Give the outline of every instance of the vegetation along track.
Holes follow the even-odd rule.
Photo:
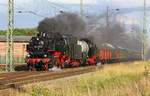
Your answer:
[[[72,68],[61,70],[63,71],[51,72],[53,71],[44,72],[34,71],[24,72],[26,71],[22,72],[18,72],[6,73],[0,74],[0,90],[11,88],[13,88],[26,84],[30,83],[34,83],[42,81],[46,81],[55,79],[60,78],[71,76],[77,75],[81,74],[96,71],[94,70],[99,69],[103,66],[90,66],[88,67]]]

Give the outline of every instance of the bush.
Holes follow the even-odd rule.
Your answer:
[[[15,31],[14,32],[13,35],[18,36],[24,35],[27,36],[33,36],[37,34],[39,32],[35,29],[37,28],[30,28],[22,29],[17,28],[13,30]],[[0,35],[6,35],[7,30],[0,30]]]

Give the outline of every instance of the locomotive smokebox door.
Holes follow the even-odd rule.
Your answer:
[[[82,47],[79,45],[75,45],[74,52],[74,58],[77,59],[82,59]]]

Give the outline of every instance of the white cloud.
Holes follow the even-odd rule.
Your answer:
[[[0,0],[0,3],[5,4],[7,3],[7,0]]]
[[[128,5],[134,5],[139,6],[143,5],[143,1],[145,0],[83,0],[84,4],[91,4],[104,3],[104,2],[107,3],[115,3],[123,5],[121,6]],[[80,0],[45,0],[48,1],[56,3],[60,3],[75,4],[80,4]],[[31,1],[40,1],[38,0],[14,0],[15,2],[15,3],[19,4],[23,3],[27,3],[31,2],[34,3]],[[8,0],[0,0],[0,3],[7,4]],[[146,0],[148,6],[149,4],[150,6],[150,0]]]
[[[71,4],[80,4],[80,0],[43,0],[44,1],[48,1],[56,3],[60,3]],[[26,4],[31,3],[42,2],[42,0],[18,0],[14,0],[15,4]],[[86,4],[97,4],[97,0],[83,0],[83,3]],[[0,4],[7,4],[8,2],[8,0],[0,0]]]
[[[131,5],[142,6],[144,2],[144,0],[109,0],[112,1],[115,3],[118,3],[124,6],[125,5]],[[150,0],[146,0],[147,5],[150,5]]]
[[[33,0],[14,0],[15,3],[19,4],[23,3],[27,3]],[[7,4],[8,2],[8,0],[0,0],[0,3],[3,4]]]
[[[47,0],[49,1],[57,3],[61,3],[72,4],[80,4],[80,1],[82,0]],[[83,3],[86,4],[96,4],[97,2],[97,0],[83,0]]]
[[[13,0],[17,3],[27,3],[33,0]]]

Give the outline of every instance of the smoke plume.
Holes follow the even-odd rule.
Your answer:
[[[106,18],[99,18],[92,16],[94,17],[86,18],[85,16],[84,20],[77,15],[72,13],[70,13],[62,12],[62,13],[52,18],[46,18],[42,21],[39,24],[38,29],[41,34],[43,32],[49,34],[53,33],[70,34],[72,35],[80,38],[81,37],[88,38],[94,42],[97,46],[99,48],[101,48],[103,43],[108,43],[114,46],[120,47],[126,49],[138,52],[141,52],[142,40],[141,33],[140,35],[141,30],[140,26],[136,25],[130,25],[130,29],[133,29],[131,30],[127,30],[126,25],[123,23],[117,20],[116,16],[110,17],[109,16],[109,21],[107,24]]]
[[[76,14],[63,12],[63,13],[60,14],[55,17],[51,18],[46,18],[42,21],[39,24],[38,28],[39,32],[44,32],[50,34],[51,34],[51,32],[55,33],[70,34],[74,36],[81,36],[81,35],[83,36],[86,25],[84,21],[77,15]]]
[[[108,25],[105,18],[97,18],[97,23],[93,24],[92,23],[92,27],[88,28],[88,31],[87,36],[91,37],[91,35],[94,39],[94,41],[99,48],[101,48],[103,43],[108,43],[114,46],[121,47],[127,49],[136,51],[140,52],[141,51],[141,47],[139,46],[142,46],[141,41],[141,36],[140,31],[141,33],[141,29],[138,25],[134,25],[130,26],[132,25],[129,26],[133,29],[131,30],[126,30],[131,28],[126,28],[126,25],[123,23],[118,21],[115,16],[113,17],[109,17],[109,23]],[[90,21],[89,24],[91,24]]]

